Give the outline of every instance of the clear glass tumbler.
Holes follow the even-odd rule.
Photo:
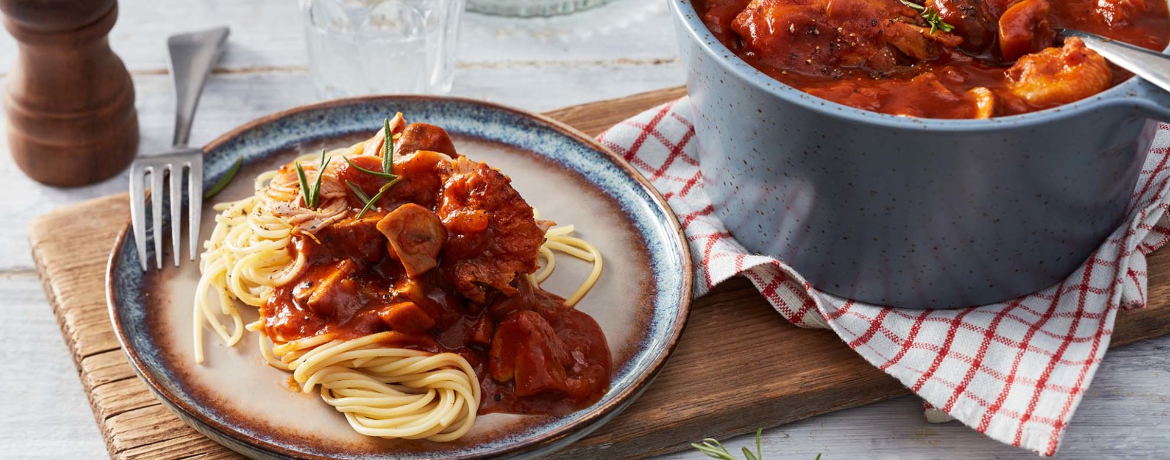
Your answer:
[[[553,16],[567,14],[592,8],[606,4],[614,0],[468,0],[468,10],[474,12],[501,16],[522,17]]]
[[[324,99],[376,93],[407,93],[426,94],[450,92],[453,81],[460,19],[466,0],[300,0],[311,75],[318,95]]]

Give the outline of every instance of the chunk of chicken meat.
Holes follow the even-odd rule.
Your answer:
[[[391,257],[401,262],[409,278],[417,278],[436,266],[438,257],[446,238],[446,231],[438,216],[425,208],[416,204],[410,203],[398,207],[382,218],[377,224],[377,228],[388,240],[388,250]]]
[[[547,391],[567,392],[570,382],[566,369],[573,366],[574,360],[564,343],[545,319],[535,312],[529,311],[522,311],[512,315],[500,324],[490,348],[489,372],[494,381],[502,383],[514,381],[515,394],[519,396],[528,396]]]
[[[986,5],[992,16],[997,21],[1004,13],[1008,8],[1021,1],[1022,0],[982,0],[985,5]]]
[[[406,301],[380,308],[376,312],[377,317],[392,330],[410,334],[421,334],[433,328],[436,323],[433,317],[426,312],[423,308],[411,301]]]
[[[950,33],[946,33],[936,30],[932,33],[928,27],[916,25],[901,21],[887,20],[884,30],[886,42],[910,58],[923,61],[937,59],[944,48],[955,48],[962,44],[962,38]]]
[[[399,182],[389,191],[388,196],[392,201],[416,203],[428,208],[434,208],[438,201],[438,197],[443,183],[443,177],[450,169],[450,159],[446,154],[427,150],[420,150],[404,155],[395,155],[394,160],[393,173],[399,176]]]
[[[734,39],[735,35],[732,25],[737,14],[744,10],[751,0],[706,0],[703,21],[715,35],[721,39],[725,45],[732,49],[738,48],[738,41]]]
[[[1118,27],[1128,25],[1130,21],[1145,12],[1147,8],[1145,0],[1098,0],[1094,9],[1094,14],[1101,18],[1104,23],[1110,27]]]
[[[962,49],[977,53],[983,52],[992,46],[995,42],[997,31],[997,16],[993,14],[985,0],[926,0],[923,6],[938,12],[940,18],[945,22],[953,26],[952,33],[962,38],[964,42],[960,45]]]
[[[1049,48],[1037,53],[1026,55],[1010,68],[1006,73],[1010,81],[1008,87],[1013,94],[1038,107],[1049,107],[1076,101],[1103,91],[1110,86],[1112,79],[1111,71],[1105,59],[1095,52],[1087,48],[1079,38],[1072,37],[1066,40],[1062,48]]]
[[[544,231],[533,217],[533,210],[512,186],[508,177],[487,165],[460,158],[453,163],[451,175],[446,179],[437,212],[448,232],[444,253],[445,262],[440,269],[462,295],[475,302],[485,302],[491,288],[508,296],[516,295],[519,291],[512,284],[518,273],[531,273],[536,270],[537,253],[544,240]]]
[[[405,155],[424,150],[442,153],[452,158],[456,158],[460,155],[456,151],[453,142],[446,131],[438,126],[422,123],[411,123],[405,127],[395,146],[395,154]]]
[[[407,125],[400,112],[389,123],[391,132],[396,136],[393,154],[400,155],[410,154],[420,150],[428,150],[445,154],[452,158],[460,156],[455,149],[453,142],[446,131],[438,126],[422,123],[413,123]],[[362,150],[366,155],[381,156],[385,145],[385,128],[378,130],[374,136],[364,142]]]
[[[976,110],[974,118],[979,119],[988,119],[994,116],[996,108],[996,98],[993,92],[989,89],[985,87],[976,87],[967,92],[974,98],[975,102]]]
[[[385,128],[377,130],[374,136],[364,142],[362,150],[366,155],[381,156],[385,144]],[[398,134],[402,132],[406,124],[405,119],[400,111],[389,121],[390,131],[394,134]]]
[[[1050,16],[1051,7],[1047,0],[1024,0],[1009,7],[1000,18],[998,35],[1001,55],[1005,61],[1014,61],[1025,55],[1045,49],[1053,45],[1056,35]]]
[[[871,73],[884,74],[891,72],[903,59],[928,60],[937,58],[945,48],[957,47],[963,41],[959,36],[937,30],[932,33],[916,10],[894,0],[753,0],[733,21],[732,28],[742,39],[746,51],[760,57],[761,64],[777,69],[809,75],[831,75],[843,68],[857,68]]]
[[[347,259],[340,262],[317,282],[297,286],[294,290],[294,298],[308,306],[313,313],[326,317],[333,316],[350,305],[359,304],[356,282],[352,279],[357,271],[357,266],[354,261]]]

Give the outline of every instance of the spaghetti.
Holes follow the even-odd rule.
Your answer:
[[[256,332],[260,350],[269,366],[290,372],[303,393],[319,391],[322,400],[343,414],[356,432],[374,437],[452,441],[468,432],[480,412],[559,413],[594,401],[608,385],[608,348],[594,320],[572,309],[597,281],[602,269],[602,254],[590,243],[573,235],[573,226],[552,227],[514,193],[503,175],[459,156],[442,130],[407,126],[400,114],[371,140],[343,149],[300,157],[282,169],[257,176],[253,195],[238,201],[218,204],[215,228],[200,259],[201,276],[193,307],[195,360],[202,364],[205,324],[228,346],[235,346],[247,330]],[[594,264],[589,276],[565,301],[538,288],[555,271],[557,251]],[[394,152],[394,183],[379,184],[379,195],[363,193],[354,171],[381,163],[382,152]],[[419,229],[443,233],[442,254],[417,255]],[[440,216],[405,219],[395,217],[413,206],[443,214],[442,228],[425,223]],[[540,238],[531,250],[501,256],[499,249],[523,246],[525,230]],[[531,374],[535,357],[550,353],[563,361],[545,364],[549,371]],[[245,325],[236,302],[259,309],[261,319]],[[308,207],[303,184],[317,184],[317,207]],[[503,198],[475,207],[467,203],[494,194]],[[424,292],[443,291],[443,303],[432,303]],[[551,332],[536,339],[512,330]],[[438,176],[415,163],[428,160]],[[369,247],[383,247],[381,256],[370,257]],[[449,151],[443,157],[418,145]],[[418,260],[434,264],[420,272]],[[475,238],[483,239],[478,247],[466,244]],[[485,402],[485,388],[494,396]],[[450,211],[453,202],[465,207]]]

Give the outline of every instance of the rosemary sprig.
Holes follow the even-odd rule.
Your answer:
[[[344,159],[351,167],[362,172],[386,179],[389,181],[380,187],[378,193],[372,197],[368,197],[360,188],[346,180],[347,185],[362,202],[364,206],[355,218],[360,219],[368,210],[375,206],[377,202],[385,193],[388,190],[400,180],[400,176],[393,174],[393,135],[390,128],[389,122],[389,118],[384,119],[384,140],[382,164],[382,171],[380,172],[363,168],[355,164],[347,158]]]
[[[933,8],[929,8],[906,0],[899,0],[905,5],[920,12],[920,14],[931,27],[929,33],[934,34],[938,30],[945,32],[951,32],[954,28],[954,26],[944,21],[938,11]]]
[[[384,144],[382,164],[383,173],[389,174],[393,174],[393,137],[389,123],[389,118],[384,119]]]
[[[240,156],[237,159],[221,179],[215,183],[211,189],[208,190],[202,195],[205,200],[213,197],[225,189],[238,173],[244,157]]]
[[[387,191],[401,179],[400,177],[395,177],[380,188],[378,193],[368,200],[362,209],[355,218],[360,219],[383,195]]]
[[[367,205],[370,201],[370,197],[363,191],[357,186],[348,180],[344,181],[348,187],[355,195],[363,205]]]
[[[295,167],[301,192],[302,198],[306,205],[309,206],[310,202],[310,196],[308,192],[308,183],[304,171],[299,162],[295,162]]]
[[[702,443],[691,443],[691,446],[700,452],[709,457],[722,460],[739,460],[729,452],[727,448],[721,444],[718,440],[711,438],[705,438]],[[755,453],[751,452],[747,447],[743,447],[742,451],[746,460],[763,460],[761,444],[762,427],[757,429],[756,436],[756,449]],[[821,454],[817,454],[815,460],[821,460]]]
[[[391,180],[397,177],[396,175],[392,173],[375,171],[363,168],[350,161],[349,158],[345,158],[345,160],[351,167],[356,169],[361,172]]]
[[[310,188],[303,169],[299,162],[294,163],[296,169],[303,199],[307,208],[315,210],[318,206],[321,184],[325,169],[331,158],[327,159],[325,150],[323,148],[321,156],[321,161],[318,170],[318,174],[314,186]]]
[[[315,209],[318,205],[321,185],[327,164],[332,160],[326,157],[326,151],[322,148],[321,161],[319,165],[317,178],[313,193],[313,203],[312,205]]]

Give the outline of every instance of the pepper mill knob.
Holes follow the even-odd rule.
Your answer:
[[[9,148],[16,163],[29,177],[46,184],[57,186],[77,186],[91,184],[116,175],[132,161],[137,151],[139,136],[133,84],[125,66],[109,47],[107,36],[117,18],[117,0],[0,0],[5,26],[19,43],[19,55],[8,76],[4,105],[7,115]]]

